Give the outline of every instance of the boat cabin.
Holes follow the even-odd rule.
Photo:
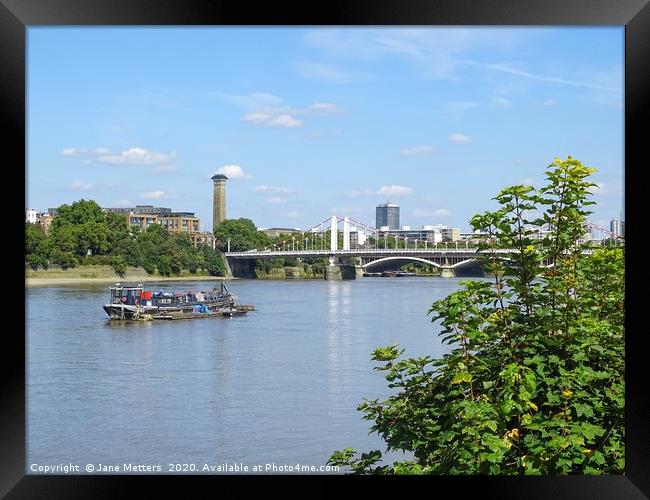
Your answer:
[[[144,292],[142,285],[134,286],[123,286],[119,284],[110,287],[110,304],[139,305],[141,298],[145,299],[146,292]]]

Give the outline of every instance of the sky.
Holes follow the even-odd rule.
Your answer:
[[[606,226],[623,212],[624,152],[623,104],[624,27],[498,28],[460,27],[331,28],[169,27],[159,28],[29,27],[27,41],[27,207],[43,210],[83,198],[96,200],[103,208],[149,204],[197,213],[203,230],[212,230],[212,174],[227,174],[227,218],[251,218],[258,227],[292,227],[307,229],[334,215],[348,216],[374,227],[376,205],[388,201],[401,206],[401,224],[415,228],[438,223],[468,231],[472,215],[497,207],[492,198],[505,186],[523,183],[538,187],[544,184],[544,170],[555,158],[571,156],[596,169],[592,222]]]

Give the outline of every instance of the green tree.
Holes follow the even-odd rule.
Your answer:
[[[230,250],[234,252],[245,251],[257,248],[261,249],[270,244],[270,241],[264,232],[258,231],[255,225],[250,219],[242,218],[238,219],[232,219],[226,220],[220,223],[215,230],[215,236],[217,240],[217,248],[222,252],[226,252],[228,247],[228,240],[230,240]]]
[[[65,204],[60,206],[57,213],[52,222],[52,236],[54,248],[64,253],[72,252],[81,257],[85,257],[89,249],[92,254],[103,254],[109,251],[108,230],[104,213],[95,201],[82,199],[74,202],[70,205]]]
[[[52,262],[56,264],[60,265],[63,270],[76,267],[78,265],[78,261],[74,253],[70,251],[64,251],[58,248],[54,248],[52,252]]]
[[[171,272],[171,258],[164,253],[168,248],[169,232],[163,227],[157,224],[153,224],[145,230],[138,233],[136,243],[138,247],[138,252],[140,256],[140,262],[142,266],[148,274],[155,274],[156,267],[160,273],[161,266],[169,275]],[[162,266],[160,260],[163,259]]]
[[[59,226],[55,227],[53,223],[50,237],[52,241],[53,248],[61,252],[66,252],[73,253],[77,248],[77,242],[75,229],[73,225]]]
[[[157,270],[159,274],[165,277],[169,277],[172,273],[173,268],[172,267],[172,260],[168,255],[163,255],[158,258],[156,266]]]
[[[475,216],[471,222],[473,227],[490,235],[482,246],[492,282],[466,281],[463,288],[434,303],[429,310],[433,321],[440,321],[442,340],[451,350],[441,358],[401,358],[404,351],[396,345],[376,349],[372,356],[396,393],[384,401],[366,400],[358,407],[390,449],[410,451],[415,459],[391,464],[382,464],[380,450],[358,455],[351,447],[334,453],[329,461],[358,473],[397,474],[519,474],[622,473],[624,469],[624,374],[623,328],[624,306],[624,249],[597,250],[593,255],[585,255],[578,241],[583,233],[592,184],[587,178],[595,171],[570,157],[566,160],[556,159],[546,172],[547,185],[537,191],[529,186],[514,186],[503,190],[495,197],[501,208]],[[549,226],[551,231],[539,238],[540,231]]]
[[[126,277],[127,268],[127,264],[125,260],[122,256],[112,256],[109,262],[112,268],[116,275],[123,279]]]
[[[32,269],[35,270],[40,266],[46,268],[49,260],[49,250],[46,236],[42,228],[39,224],[26,224],[25,231],[25,259]]]
[[[64,204],[58,207],[57,214],[52,223],[52,228],[69,225],[82,225],[88,222],[100,223],[105,222],[105,216],[99,205],[95,201],[82,199],[72,203],[72,205]]]
[[[201,248],[201,252],[203,257],[204,267],[212,276],[225,276],[225,268],[222,255],[216,250],[204,244]]]

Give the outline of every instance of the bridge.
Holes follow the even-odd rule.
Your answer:
[[[330,263],[326,272],[326,279],[335,279],[338,274],[342,275],[342,280],[351,277],[351,270],[344,269],[350,267],[354,268],[355,277],[362,275],[364,271],[370,271],[374,268],[391,267],[398,267],[409,262],[419,262],[439,268],[443,277],[449,277],[454,276],[453,269],[473,263],[477,260],[479,251],[475,249],[455,249],[441,250],[433,248],[427,249],[381,249],[362,248],[351,250],[301,250],[275,251],[271,250],[238,252],[226,252],[225,255],[231,267],[238,265],[234,261],[270,258],[319,258],[327,257]],[[339,268],[338,272],[331,268]]]
[[[441,277],[452,277],[462,268],[477,266],[482,252],[491,252],[470,246],[468,241],[444,242],[435,242],[404,236],[389,235],[394,241],[394,248],[389,247],[387,234],[351,218],[333,216],[303,232],[299,236],[291,235],[269,248],[251,250],[243,252],[232,252],[228,250],[225,254],[228,273],[235,274],[242,273],[251,261],[259,259],[284,258],[328,258],[329,264],[325,269],[325,279],[355,279],[368,272],[386,269],[397,269],[408,262],[417,262],[439,268]],[[342,241],[337,227],[341,221],[343,226]],[[512,250],[500,249],[496,253],[509,254]]]

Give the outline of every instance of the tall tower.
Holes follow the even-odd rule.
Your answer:
[[[213,194],[213,232],[220,223],[226,219],[226,183],[227,177],[222,174],[216,174],[210,178],[214,181]]]
[[[384,226],[388,226],[390,230],[396,230],[400,228],[400,209],[398,205],[392,204],[388,201],[386,204],[378,205],[376,208],[376,228],[378,229]]]

